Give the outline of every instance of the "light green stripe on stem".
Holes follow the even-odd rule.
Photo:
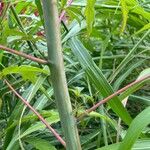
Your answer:
[[[73,115],[72,108],[68,91],[67,83],[66,82],[66,78],[64,70],[63,58],[61,49],[62,49],[61,45],[60,30],[59,20],[56,0],[42,0],[44,17],[46,36],[47,40],[48,52],[49,61],[51,62],[50,67],[52,82],[54,90],[55,97],[57,106],[60,116],[60,118],[66,142],[67,147],[67,150],[80,150],[81,148],[77,129],[75,119]]]

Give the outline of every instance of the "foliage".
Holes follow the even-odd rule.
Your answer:
[[[57,4],[59,11],[59,15],[65,9],[65,14],[61,23],[61,34],[65,69],[74,116],[76,117],[86,110],[90,108],[100,100],[108,96],[133,81],[137,80],[146,75],[150,75],[150,46],[149,42],[150,24],[150,2],[143,0],[104,0],[75,0],[68,6],[66,0],[59,0]],[[9,80],[13,86],[20,94],[24,98],[53,126],[62,137],[64,134],[61,127],[59,116],[55,102],[53,91],[52,79],[47,67],[4,51],[0,51],[0,133],[0,149],[16,150],[23,149],[46,149],[44,150],[65,149],[28,108],[11,92],[3,81],[5,79]],[[77,122],[79,134],[81,141],[82,149],[87,150],[95,149],[99,150],[126,149],[124,150],[135,149],[142,149],[143,145],[149,149],[150,134],[148,125],[150,121],[149,112],[150,99],[149,88],[149,79],[131,87],[88,115],[88,116]],[[19,1],[15,0],[7,1],[0,2],[0,44],[34,56],[44,59],[48,58],[42,5],[39,0],[34,0]],[[127,104],[124,107],[125,100]],[[121,117],[121,123],[118,122]]]

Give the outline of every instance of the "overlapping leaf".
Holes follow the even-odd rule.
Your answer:
[[[101,71],[96,65],[93,61],[91,57],[84,46],[82,44],[77,38],[71,38],[73,39],[69,40],[69,44],[73,52],[78,59],[81,65],[92,82],[97,89],[101,94],[104,97],[106,97],[113,93],[113,90],[111,86],[106,79]],[[116,112],[119,117],[127,124],[129,125],[131,121],[131,118],[129,114],[125,108],[123,106],[118,97],[115,97],[112,99],[113,100],[108,102],[111,107],[112,108],[114,112]]]
[[[50,73],[46,70],[44,70],[40,68],[31,66],[23,65],[21,66],[11,66],[3,69],[0,73],[0,78],[7,76],[5,75],[16,74],[20,74],[23,78],[25,80],[29,80],[33,82],[35,82],[37,78],[37,76],[39,73],[43,73],[43,74],[47,75]]]

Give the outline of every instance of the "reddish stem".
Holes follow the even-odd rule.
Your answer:
[[[0,49],[5,50],[3,51],[8,51],[9,52],[17,55],[25,58],[31,60],[35,62],[37,62],[41,64],[47,64],[49,63],[45,60],[38,58],[35,57],[24,53],[10,48],[6,47],[2,45],[0,45]]]
[[[100,101],[92,107],[89,109],[88,109],[78,117],[78,120],[80,120],[85,116],[96,109],[101,105],[107,102],[113,98],[114,97],[123,92],[132,86],[138,83],[142,82],[142,81],[147,79],[150,78],[150,75],[149,75],[145,77],[144,77],[129,84],[116,92],[104,99]]]
[[[62,21],[64,16],[65,16],[66,12],[67,11],[63,10],[60,15],[59,17],[59,21]],[[73,0],[68,0],[67,3],[67,7],[68,7],[72,4]]]
[[[65,142],[60,136],[48,123],[34,108],[18,93],[11,85],[7,80],[4,80],[5,82],[14,94],[19,98],[20,98],[25,105],[40,119],[38,120],[42,120],[40,121],[44,123],[42,124],[46,124],[45,125],[53,134],[61,144],[65,147],[66,147],[66,143]]]
[[[0,15],[1,17],[4,6],[4,2],[0,2]]]

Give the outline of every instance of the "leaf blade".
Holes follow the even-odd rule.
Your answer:
[[[104,96],[102,97],[106,97],[113,93],[113,89],[112,88],[106,79],[101,71],[92,60],[92,59],[89,54],[85,48],[77,38],[72,38],[69,42],[69,44],[73,52],[78,59],[81,65],[97,89],[98,90],[102,92],[100,93]],[[129,125],[130,124],[132,119],[127,111],[123,106],[118,97],[115,97],[110,101],[108,103],[116,114],[127,124]]]

